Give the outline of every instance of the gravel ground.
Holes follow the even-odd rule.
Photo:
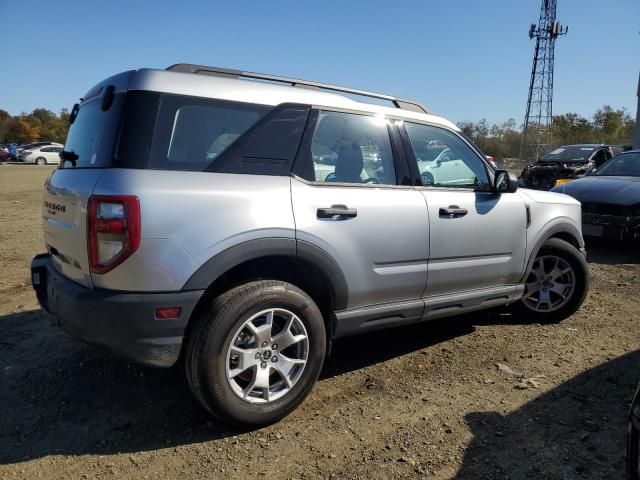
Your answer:
[[[291,415],[274,426],[253,432],[234,431],[208,418],[191,397],[180,367],[165,370],[140,367],[79,343],[49,325],[30,288],[28,266],[33,255],[43,250],[39,215],[41,187],[51,167],[0,166],[0,372],[0,478],[160,478],[167,479],[245,477],[278,478],[379,478],[404,477],[484,479],[553,478],[624,479],[625,422],[628,406],[640,376],[640,258],[637,247],[602,243],[588,245],[593,290],[580,312],[558,325],[524,324],[507,314],[478,314],[339,341],[310,397]]]

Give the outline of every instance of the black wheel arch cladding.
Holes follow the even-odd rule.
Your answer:
[[[285,237],[273,237],[246,241],[233,246],[215,255],[198,268],[183,286],[182,290],[199,290],[206,289],[225,273],[242,264],[252,260],[277,256],[284,257],[309,263],[321,271],[329,283],[334,311],[346,309],[349,290],[344,273],[336,261],[325,251],[312,243]]]

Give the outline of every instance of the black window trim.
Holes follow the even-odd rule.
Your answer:
[[[413,183],[420,189],[441,191],[445,190],[452,191],[466,191],[484,193],[495,193],[492,187],[494,180],[494,172],[481,152],[461,134],[453,129],[443,125],[432,122],[422,121],[411,119],[407,119],[398,127],[400,131],[405,153],[412,176]],[[486,171],[489,184],[486,188],[459,186],[461,187],[450,186],[422,185],[421,179],[412,145],[404,123],[410,123],[428,126],[444,130],[454,135],[467,145],[482,163]]]
[[[306,115],[304,129],[300,139],[295,148],[295,152],[292,159],[276,159],[284,162],[280,173],[270,173],[266,172],[256,173],[248,173],[219,171],[215,160],[213,160],[205,167],[204,172],[221,173],[266,175],[267,176],[288,176],[292,170],[299,153],[309,121],[311,106],[308,104],[292,102],[285,102],[272,106],[266,106],[270,109],[254,124],[237,138],[220,154],[220,158],[237,156],[241,154],[246,146],[247,140],[251,140],[253,136],[257,134],[284,110],[291,109],[295,109],[306,110]],[[267,157],[259,157],[266,161],[270,159]],[[236,102],[239,103],[248,103],[246,102]]]
[[[163,93],[159,92],[142,90],[126,90],[125,104],[120,114],[120,120],[111,157],[112,161],[112,165],[117,165],[117,168],[130,168],[147,170],[149,159],[157,125],[160,109],[162,105]],[[155,100],[153,112],[153,117],[151,122],[147,127],[146,147],[146,155],[141,160],[140,164],[132,167],[119,165],[122,145],[121,142],[126,121],[131,119],[126,118],[130,105],[129,103],[132,97],[139,95]],[[142,133],[137,133],[137,135],[142,135]]]
[[[375,112],[346,109],[337,107],[328,107],[316,105],[312,105],[307,120],[305,128],[291,172],[291,177],[310,186],[321,187],[363,188],[412,189],[412,185],[399,183],[406,177],[410,179],[411,175],[407,168],[408,164],[404,150],[398,142],[400,138],[396,137],[398,119],[403,122],[404,118],[383,114],[383,118],[387,121],[387,131],[389,138],[395,171],[396,183],[392,185],[390,184],[331,182],[321,182],[304,178],[304,164],[307,160],[306,154],[310,149],[320,111],[327,112],[359,115],[369,117],[374,117],[380,114]]]

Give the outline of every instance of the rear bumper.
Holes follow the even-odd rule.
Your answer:
[[[58,273],[53,266],[48,254],[40,254],[31,261],[32,284],[40,304],[50,315],[53,323],[60,326],[71,335],[87,343],[106,347],[121,355],[143,364],[162,367],[168,367],[174,364],[179,358],[185,327],[197,303],[203,294],[203,290],[165,293],[132,293],[99,289],[90,289],[79,285]],[[181,313],[177,319],[159,320],[154,317],[156,307],[181,307]]]

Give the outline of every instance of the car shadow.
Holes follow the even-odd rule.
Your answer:
[[[0,464],[14,464],[51,455],[69,455],[131,453],[205,442],[238,435],[241,431],[212,420],[192,398],[180,367],[156,369],[137,366],[103,351],[77,343],[59,330],[47,325],[47,318],[40,309],[0,317],[0,452]],[[465,416],[473,435],[460,472],[460,478],[570,478],[581,472],[599,472],[612,462],[619,470],[624,448],[624,420],[638,374],[639,352],[635,352],[579,375],[506,416],[496,412],[477,412]],[[520,323],[510,315],[496,311],[485,315],[476,314],[347,338],[336,342],[321,376],[320,389],[323,380],[432,346],[474,332],[474,326],[486,323]]]
[[[613,265],[624,264],[640,264],[640,249],[638,243],[627,242],[623,242],[616,240],[608,240],[591,237],[585,237],[587,253],[587,260],[589,263]]]
[[[332,347],[330,355],[325,364],[320,378],[325,379],[373,365],[413,352],[434,346],[445,341],[475,332],[469,316],[459,316],[401,327],[387,329],[337,340]]]
[[[182,365],[167,369],[148,368],[132,364],[105,351],[76,342],[57,328],[49,326],[47,316],[40,310],[0,316],[0,406],[0,464],[14,464],[51,455],[67,455],[133,453],[209,441],[236,435],[243,432],[212,420],[192,397],[183,375]],[[440,343],[446,340],[472,332],[474,328],[468,323],[447,320],[349,338],[337,342],[323,369],[321,380],[330,378]]]
[[[499,201],[500,197],[499,195],[492,193],[480,192],[475,193],[475,200],[474,204],[475,208],[475,212],[480,215],[484,215],[490,212],[495,208]]]
[[[455,478],[464,479],[493,478],[527,479],[534,478],[562,479],[571,478],[624,478],[625,458],[626,417],[639,376],[640,351],[635,351],[586,371],[531,401],[507,416],[495,411],[470,413],[464,417],[474,437],[465,451],[462,465]]]
[[[162,369],[147,368],[131,364],[105,351],[84,345],[70,338],[59,329],[49,326],[47,316],[40,310],[0,317],[0,406],[0,464],[17,463],[50,455],[107,454],[157,449],[224,437],[237,433],[223,425],[213,422],[191,397],[180,368]]]

